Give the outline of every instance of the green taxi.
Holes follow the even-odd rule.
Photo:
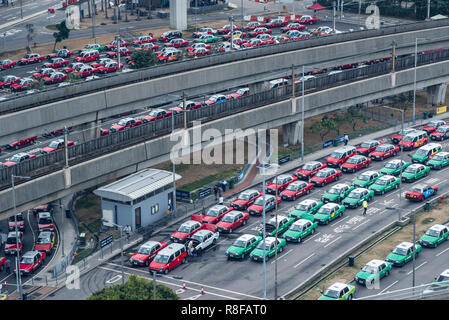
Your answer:
[[[295,220],[293,218],[281,215],[277,215],[277,226],[276,223],[276,217],[272,217],[270,220],[265,223],[265,230],[266,236],[270,235],[275,236],[277,229],[277,234],[279,235],[283,233],[288,230],[289,227],[293,224]],[[259,235],[263,235],[263,226],[262,223],[259,227]]]
[[[392,269],[392,264],[388,262],[376,259],[373,259],[366,264],[356,275],[354,279],[357,283],[367,286],[373,285],[375,281],[382,279],[384,277],[389,275]]]
[[[425,233],[419,240],[420,244],[426,247],[435,247],[435,248],[441,243],[444,241],[448,240],[449,234],[449,228],[446,226],[438,224],[436,224],[429,228]]]
[[[262,239],[262,237],[254,235],[248,234],[244,234],[235,240],[233,244],[228,248],[225,254],[227,256],[228,260],[233,258],[237,258],[244,259],[246,255],[250,253],[257,245]]]
[[[314,221],[318,223],[319,224],[328,224],[332,221],[339,217],[342,217],[345,211],[345,206],[334,203],[328,203],[324,205],[323,205],[317,212],[314,217]]]
[[[426,165],[430,167],[432,169],[440,169],[448,165],[449,165],[449,152],[441,152],[437,154],[434,157],[426,163]]]
[[[264,256],[266,261],[267,260],[276,254],[277,249],[277,253],[281,253],[286,245],[286,240],[282,238],[278,238],[276,243],[276,238],[274,237],[266,237],[265,239],[265,257],[264,255],[264,244],[263,240],[259,242],[255,249],[250,253],[250,258],[255,261],[264,261]]]
[[[95,44],[89,44],[85,45],[84,49],[85,48],[87,50],[93,50],[104,51],[106,48],[106,46],[94,43]]]
[[[318,225],[316,222],[312,222],[309,220],[303,219],[299,219],[293,223],[287,231],[283,234],[283,238],[287,241],[292,242],[296,242],[300,243],[301,242],[303,238],[307,237],[309,235],[314,234]]]
[[[377,179],[375,183],[370,186],[369,189],[370,190],[374,191],[375,194],[380,194],[382,195],[389,191],[393,189],[397,189],[399,187],[400,183],[400,179],[391,175],[385,175]]]
[[[352,285],[339,282],[336,282],[326,289],[318,299],[319,300],[352,300],[355,294],[356,290],[355,286]]]
[[[314,220],[314,214],[320,209],[323,204],[323,202],[316,200],[310,199],[306,199],[297,204],[294,208],[289,214],[289,217],[293,218],[295,220],[301,219],[305,219],[309,220],[313,222]]]
[[[346,197],[355,187],[352,185],[350,186],[346,184],[340,183],[330,188],[327,192],[323,194],[321,200],[323,203],[332,202],[340,203],[342,199]]]
[[[369,190],[365,188],[356,188],[345,198],[342,201],[342,205],[343,205],[348,208],[357,208],[362,205],[364,200],[368,201],[368,202],[372,200],[374,196],[374,192],[373,190]]]
[[[395,159],[388,161],[385,165],[380,171],[381,174],[388,175],[398,176],[399,175],[410,165],[410,162],[405,161],[398,159]]]
[[[219,38],[216,36],[209,34],[205,34],[199,37],[195,42],[209,43],[213,43],[218,42]]]
[[[399,266],[401,267],[406,263],[412,260],[413,260],[413,244],[409,242],[402,242],[394,248],[390,254],[386,257],[385,261],[386,261],[393,264],[393,266]],[[417,258],[422,249],[422,246],[418,244],[415,244],[415,259]]]
[[[428,175],[430,171],[430,167],[428,167],[422,164],[413,164],[409,166],[403,171],[403,172],[401,176],[401,181],[406,182],[413,182],[419,179]]]
[[[376,180],[382,176],[384,175],[375,171],[369,170],[371,171],[366,171],[360,174],[352,183],[353,186],[361,188],[366,188],[373,184]]]

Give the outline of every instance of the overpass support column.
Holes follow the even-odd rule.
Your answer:
[[[445,99],[447,86],[448,85],[445,83],[441,84],[427,87],[427,103],[434,105],[444,105],[445,103]]]
[[[170,11],[170,27],[174,29],[176,29],[182,31],[187,29],[187,2],[189,1],[183,0],[171,0],[169,1]]]
[[[301,142],[301,121],[290,123],[283,125],[282,126],[282,140],[284,145],[286,144],[291,145],[295,145]]]

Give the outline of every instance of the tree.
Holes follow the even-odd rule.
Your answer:
[[[58,32],[54,32],[53,35],[55,39],[55,41],[53,51],[55,50],[56,46],[57,43],[69,38],[70,31],[71,30],[66,27],[66,23],[65,20],[60,23],[61,24],[56,25],[56,27],[58,30]]]
[[[352,126],[352,130],[355,131],[358,123],[358,120],[360,120],[364,123],[368,122],[367,121],[367,120],[363,113],[362,109],[352,106],[346,110],[345,117],[344,116],[345,121],[351,124]]]
[[[27,53],[31,53],[30,44],[34,37],[34,25],[32,24],[26,24],[27,36],[26,35],[27,41],[27,48],[26,46]]]
[[[331,132],[332,131],[337,131],[339,125],[338,124],[333,118],[329,118],[329,117],[325,115],[320,121],[314,122],[310,128],[312,132],[317,133],[320,135],[321,141],[324,141],[325,136]]]
[[[137,51],[137,50],[132,53],[131,58],[131,59],[134,63],[134,64],[133,68],[138,69],[153,66],[156,62],[157,58],[155,54],[152,50],[141,50]]]
[[[130,275],[126,283],[112,286],[94,292],[87,300],[153,300],[153,282],[141,277],[137,277],[136,275]],[[156,296],[157,300],[178,300],[179,298],[177,294],[171,289],[163,285],[157,285],[156,290]]]

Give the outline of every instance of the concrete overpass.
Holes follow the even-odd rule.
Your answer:
[[[176,142],[170,141],[170,136],[166,135],[141,143],[73,165],[69,169],[56,171],[16,186],[16,201],[18,210],[25,210],[41,203],[47,202],[60,198],[65,195],[99,185],[156,164],[169,160],[170,152]],[[353,82],[307,94],[304,101],[306,118],[386,96],[395,95],[412,90],[414,75],[413,69],[405,70]],[[202,127],[203,131],[212,128],[224,134],[226,129],[238,129],[245,130],[250,128],[264,130],[281,126],[295,126],[300,121],[301,113],[301,97],[286,100],[237,113],[212,121],[204,123]],[[417,78],[418,88],[422,88],[438,86],[449,82],[449,60],[418,67]],[[6,215],[12,215],[12,197],[10,188],[0,192],[0,204],[1,212]],[[190,138],[189,146],[199,148],[204,147],[204,143],[210,141],[210,137],[201,137],[202,142],[193,143],[193,127],[186,130]],[[300,136],[295,136],[291,140],[297,140]]]
[[[0,126],[2,130],[0,140],[1,145],[58,128],[89,123],[93,124],[99,119],[148,106],[172,101],[176,95],[180,97],[183,91],[188,96],[200,95],[206,92],[214,92],[291,74],[291,66],[311,65],[322,67],[330,67],[345,63],[389,56],[391,52],[391,46],[393,39],[397,44],[397,55],[413,53],[415,37],[434,39],[427,43],[421,40],[419,51],[449,46],[449,26],[443,25],[431,29],[407,31],[398,25],[398,33],[334,43],[335,39],[330,39],[332,43],[328,44],[323,39],[316,39],[321,45],[294,51],[280,52],[278,47],[261,48],[267,55],[244,59],[245,55],[251,55],[252,50],[235,53],[241,55],[242,59],[228,63],[218,64],[183,72],[179,65],[174,65],[180,72],[163,76],[151,75],[151,79],[83,95],[14,112],[18,107],[19,101],[7,101],[0,103]],[[48,92],[50,96],[56,92],[67,92],[72,88],[68,87]],[[189,64],[201,66],[200,61],[192,60]],[[95,81],[91,83],[83,83],[82,86],[96,86]],[[131,73],[119,76],[135,76]],[[342,40],[354,35],[345,35]],[[215,63],[222,61],[215,57]],[[376,30],[380,35],[383,29]],[[175,68],[168,65],[163,68]],[[6,110],[13,110],[9,114]],[[116,78],[112,77],[108,81]]]

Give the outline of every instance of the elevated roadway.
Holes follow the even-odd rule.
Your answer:
[[[18,210],[24,210],[39,204],[54,200],[74,192],[96,186],[170,159],[170,153],[176,142],[170,140],[170,136],[167,134],[126,147],[119,146],[115,151],[108,153],[100,149],[98,155],[81,158],[67,169],[57,169],[38,176],[33,180],[22,183],[16,187],[16,198]],[[308,117],[391,95],[395,95],[412,90],[414,75],[413,69],[407,69],[393,73],[386,74],[344,84],[319,91],[310,93],[305,96],[305,117]],[[268,129],[284,125],[296,125],[301,118],[301,98],[294,98],[254,108],[248,105],[246,111],[238,112],[230,110],[227,115],[202,124],[202,131],[211,128],[223,135],[226,129]],[[418,87],[424,88],[438,85],[449,82],[449,60],[418,67]],[[0,207],[3,214],[11,214],[13,205],[11,192],[11,188],[5,188],[0,193]],[[202,143],[193,143],[192,133],[194,129],[190,127],[186,131],[189,135],[189,147],[203,148],[206,141],[210,141],[210,137],[201,136]],[[206,115],[207,109],[200,108],[197,112],[202,112]],[[26,175],[26,172],[12,171],[16,174]],[[165,118],[168,129],[170,120]],[[196,119],[201,119],[200,113]]]

